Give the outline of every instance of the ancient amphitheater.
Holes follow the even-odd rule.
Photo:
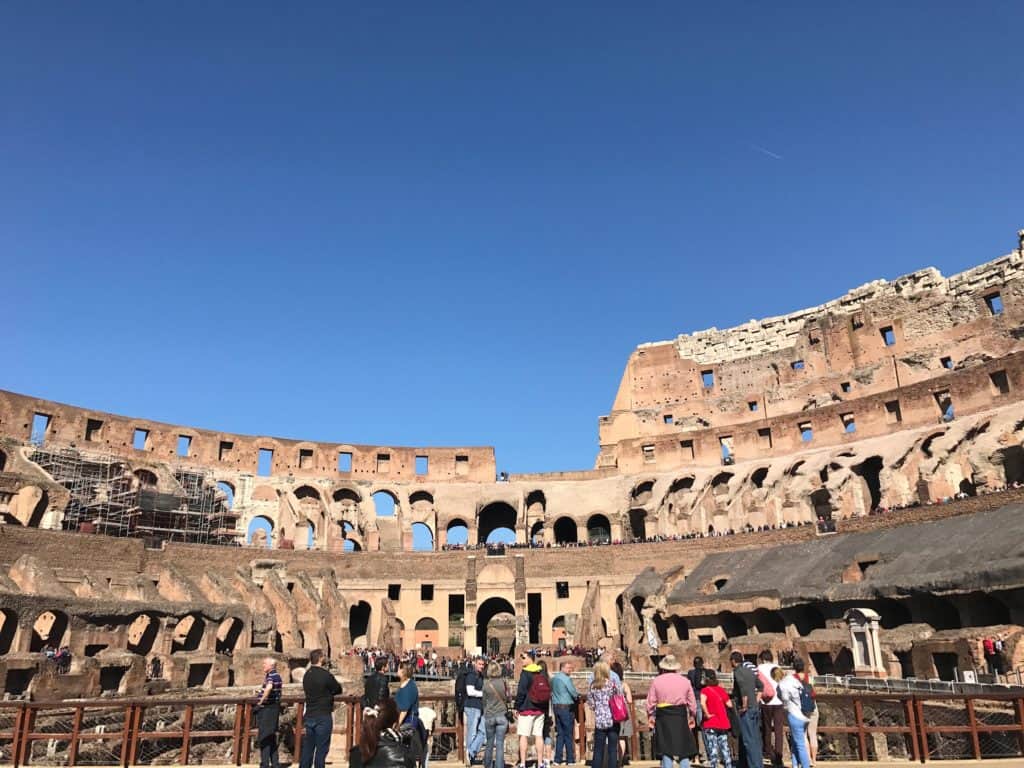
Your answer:
[[[827,304],[725,330],[713,329],[637,347],[628,359],[610,414],[598,418],[599,449],[594,470],[497,477],[494,451],[487,447],[368,446],[229,434],[88,410],[9,392],[0,392],[0,673],[8,693],[55,697],[141,692],[158,682],[170,688],[254,683],[267,652],[300,667],[311,648],[325,647],[336,657],[353,644],[474,648],[508,644],[510,615],[518,644],[574,643],[623,647],[640,670],[669,649],[687,661],[698,653],[716,662],[732,649],[795,648],[820,672],[850,671],[850,636],[842,617],[853,606],[879,613],[881,653],[891,674],[924,677],[980,666],[980,637],[1000,633],[1014,668],[1024,662],[1024,517],[1017,485],[1024,480],[1024,235],[1016,251],[949,278],[932,269],[862,286]],[[67,644],[74,659],[69,674],[55,676],[38,651]],[[519,546],[489,550],[478,546],[500,529],[513,529]],[[411,551],[416,527],[428,530],[436,552]],[[147,680],[147,664],[160,661],[160,681]],[[465,529],[466,545],[450,547],[454,533]]]

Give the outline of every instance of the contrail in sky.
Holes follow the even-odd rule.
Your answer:
[[[774,159],[780,160],[784,159],[782,155],[778,154],[758,145],[750,144],[749,147],[761,153]]]

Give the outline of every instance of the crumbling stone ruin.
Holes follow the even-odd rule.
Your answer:
[[[0,391],[0,677],[7,693],[43,699],[256,683],[262,655],[275,654],[293,670],[318,646],[337,658],[354,644],[470,649],[564,642],[623,647],[640,669],[658,652],[718,660],[731,649],[794,649],[820,671],[852,671],[850,637],[841,618],[852,607],[880,614],[882,651],[890,674],[933,676],[981,666],[980,638],[997,633],[1005,639],[1008,665],[1024,664],[1020,508],[1024,478],[1024,249],[948,278],[929,268],[891,281],[874,281],[822,306],[721,331],[714,329],[638,347],[629,358],[611,412],[598,420],[599,452],[594,470],[497,477],[493,448],[428,448],[321,443],[221,433],[94,411]],[[477,546],[504,527],[513,530],[519,547],[488,550]],[[41,656],[45,647],[70,649],[67,670]],[[428,532],[435,552],[412,552],[413,530]],[[463,528],[466,545],[449,546]]]

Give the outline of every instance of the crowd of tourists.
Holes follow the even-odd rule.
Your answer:
[[[48,644],[43,647],[41,652],[44,657],[55,666],[58,674],[66,674],[70,671],[72,655],[69,647],[65,645],[58,648]]]

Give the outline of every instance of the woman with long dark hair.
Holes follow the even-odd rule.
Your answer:
[[[394,698],[386,697],[375,707],[368,707],[364,711],[358,751],[364,768],[413,768],[415,761],[397,729],[399,714]]]

